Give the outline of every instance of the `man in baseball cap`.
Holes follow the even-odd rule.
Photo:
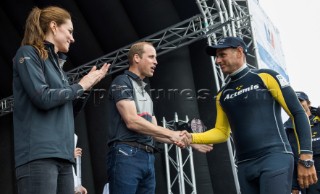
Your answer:
[[[226,37],[219,40],[216,45],[206,47],[207,54],[211,56],[215,56],[215,62],[222,72],[229,76],[229,80],[217,94],[215,99],[216,103],[216,127],[202,132],[185,134],[188,138],[188,142],[192,144],[202,143],[203,144],[215,144],[227,141],[232,131],[236,152],[238,172],[238,177],[242,193],[249,194],[278,194],[291,193],[292,174],[294,163],[293,155],[289,154],[291,149],[282,124],[281,115],[281,107],[286,109],[292,116],[296,125],[296,131],[297,141],[300,147],[300,163],[296,165],[298,168],[298,181],[301,188],[306,188],[317,182],[317,177],[315,168],[312,164],[311,130],[310,125],[298,100],[292,100],[296,95],[290,85],[283,81],[284,79],[280,74],[270,69],[253,69],[249,68],[246,62],[247,47],[242,39],[235,37]]]
[[[241,38],[237,37],[227,37],[219,40],[217,44],[212,46],[207,46],[206,51],[208,55],[212,56],[216,56],[216,51],[217,49],[232,48],[242,47],[245,54],[247,53],[247,47],[243,40]]]
[[[320,117],[317,111],[320,111],[318,108],[312,107],[309,99],[307,94],[301,91],[295,91],[296,94],[300,102],[300,103],[308,117],[311,128],[313,157],[315,169],[320,169],[320,132],[319,134],[320,128]],[[299,159],[298,146],[296,138],[296,135],[294,131],[294,125],[290,117],[284,124],[287,136],[288,139],[295,157],[295,163],[299,163]],[[319,181],[315,184],[306,189],[301,189],[298,183],[298,176],[297,167],[295,167],[293,173],[292,185],[292,189],[291,194],[298,194],[300,193],[305,194],[310,194],[319,193],[320,183]],[[320,172],[317,170],[317,176],[320,177]]]

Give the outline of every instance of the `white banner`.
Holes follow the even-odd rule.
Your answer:
[[[289,77],[287,73],[285,62],[285,58],[283,52],[281,43],[280,36],[278,29],[274,26],[269,18],[265,13],[262,8],[258,5],[256,0],[247,0],[249,7],[251,16],[252,14],[251,20],[253,27],[253,35],[254,35],[257,47],[257,54],[258,68],[268,68],[274,70],[280,74],[289,82]]]

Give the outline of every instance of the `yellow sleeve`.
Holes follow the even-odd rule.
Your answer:
[[[275,77],[267,73],[260,73],[259,75],[266,86],[275,100],[280,104],[285,111],[290,117],[293,123],[293,129],[297,142],[298,151],[300,154],[300,150],[301,144],[297,130],[296,124],[296,120],[299,120],[299,118],[294,116],[290,110],[290,107],[293,107],[292,99],[289,98],[292,97],[287,95],[289,95],[289,91],[283,91],[280,87],[280,86],[276,80]],[[306,128],[306,130],[309,126],[310,125],[301,127],[302,129]],[[292,91],[293,95],[295,96],[296,94]],[[286,100],[285,98],[285,93],[287,96]],[[306,116],[303,112],[302,116]],[[301,106],[299,102],[298,104],[296,105]],[[309,119],[306,119],[308,122],[309,123]],[[291,103],[291,105],[289,104],[287,103]]]
[[[279,85],[274,77],[267,73],[261,73],[259,75],[264,83],[266,87],[267,87],[271,94],[274,98],[274,99],[278,101],[287,114],[293,119],[291,112],[290,112],[285,100],[281,89]]]
[[[220,104],[220,100],[221,94],[220,92],[217,96],[216,101],[216,105],[217,113],[215,127],[205,132],[199,133],[192,133],[192,143],[199,144],[214,144],[221,143],[227,141],[227,140],[230,135],[230,126],[227,117]]]

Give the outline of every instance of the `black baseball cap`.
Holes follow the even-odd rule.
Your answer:
[[[216,56],[216,51],[217,49],[230,48],[236,48],[240,46],[242,47],[245,54],[247,53],[247,47],[245,43],[241,38],[237,37],[226,37],[221,39],[220,39],[216,45],[211,46],[207,46],[206,49],[207,54],[211,56]]]
[[[309,101],[309,99],[306,93],[305,93],[301,91],[297,91],[295,92],[299,100],[305,101]]]

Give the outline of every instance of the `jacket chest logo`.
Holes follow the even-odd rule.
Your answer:
[[[257,84],[255,85],[250,85],[249,87],[243,88],[243,85],[239,86],[237,86],[235,90],[233,89],[228,89],[224,91],[227,92],[229,93],[225,95],[224,100],[224,101],[235,98],[235,97],[240,96],[249,92],[255,90],[259,89],[259,85]]]

